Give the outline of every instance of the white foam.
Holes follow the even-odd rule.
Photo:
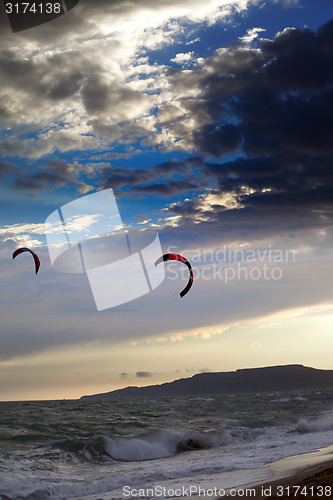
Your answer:
[[[290,401],[290,398],[282,398],[278,399],[270,400],[270,403],[285,403]]]
[[[316,432],[329,431],[333,430],[333,412],[332,414],[328,414],[321,417],[315,420],[309,421],[305,419],[300,419],[296,426],[296,431],[301,433],[310,432]]]
[[[125,438],[114,439],[105,437],[105,448],[111,457],[117,460],[130,461],[136,461],[154,459],[172,456],[175,452],[175,450],[171,449],[170,443],[163,443],[159,441],[149,442],[142,439],[137,439],[133,438],[129,440]]]
[[[230,434],[223,430],[203,433],[196,431],[180,431],[164,430],[143,438],[114,438],[104,437],[104,449],[114,460],[133,461],[150,460],[168,457],[175,455],[180,451],[214,448],[230,442],[231,439]]]

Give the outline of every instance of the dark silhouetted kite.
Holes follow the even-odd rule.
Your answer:
[[[159,264],[164,261],[165,262],[171,260],[175,260],[179,261],[183,263],[188,267],[190,274],[189,280],[186,286],[180,293],[180,297],[182,297],[186,295],[189,291],[192,286],[193,282],[193,274],[192,267],[188,260],[179,254],[167,253],[162,256],[158,259],[157,259],[155,263],[155,267]]]
[[[30,249],[26,247],[22,247],[14,251],[13,255],[13,259],[15,259],[17,255],[18,255],[24,252],[30,252],[34,259],[35,265],[35,270],[36,274],[37,274],[40,267],[40,262],[39,258],[35,252],[34,252]]]

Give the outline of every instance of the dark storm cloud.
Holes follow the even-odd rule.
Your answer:
[[[82,83],[84,76],[82,69],[82,55],[71,53],[56,54],[48,57],[40,58],[33,60],[19,58],[19,54],[14,50],[6,50],[1,52],[0,65],[1,78],[5,82],[10,81],[13,90],[22,91],[45,101],[60,100],[70,97],[78,91]]]
[[[228,162],[224,164],[209,164],[205,165],[206,175],[213,177],[216,181],[218,187],[223,191],[235,191],[240,194],[244,185],[257,191],[267,190],[270,189],[272,193],[283,192],[298,193],[304,191],[318,189],[333,181],[332,166],[332,162],[330,158],[326,156],[310,157],[296,156],[289,159],[279,155],[271,157],[238,158],[232,162]]]
[[[145,186],[146,185],[140,186],[132,189],[132,192],[143,193],[149,195],[153,194],[170,197],[179,193],[184,193],[197,190],[200,191],[205,188],[209,188],[211,183],[205,182],[199,179],[189,177],[182,180],[172,180],[166,183],[155,183]]]
[[[111,187],[116,190],[122,188],[126,186],[133,186],[154,180],[154,176],[150,170],[150,169],[121,168],[112,168],[111,166],[104,168],[101,172],[101,181],[100,183],[103,189]]]
[[[328,226],[332,211],[333,197],[333,20],[314,33],[307,29],[301,30],[289,28],[280,33],[272,40],[262,40],[259,49],[253,49],[237,44],[225,49],[220,49],[202,64],[209,74],[201,70],[196,76],[203,90],[200,102],[197,107],[200,118],[205,101],[205,112],[212,111],[205,124],[192,134],[196,149],[208,156],[223,157],[232,152],[237,153],[238,157],[225,163],[208,161],[202,166],[203,177],[214,183],[215,190],[196,199],[171,206],[165,214],[182,216],[178,223],[187,227],[200,220],[202,231],[207,225],[207,231],[220,228],[227,232],[237,231],[247,237],[251,230],[268,234],[275,231]],[[187,77],[184,73],[173,77],[178,85],[184,85]],[[192,113],[196,114],[196,105],[191,98]],[[234,205],[230,204],[227,194],[233,197]],[[188,78],[193,79],[195,75],[194,70]]]
[[[241,141],[246,154],[255,156],[282,154],[332,154],[333,149],[332,134],[333,92],[331,87],[333,82],[333,20],[319,29],[317,34],[308,30],[286,29],[272,40],[262,40],[260,50],[256,50],[238,46],[218,51],[204,62],[208,75],[198,73],[199,82],[203,90],[202,100],[206,103],[205,110],[212,110],[209,122],[193,134],[194,143],[198,150],[216,156],[224,156],[238,147]],[[185,85],[187,74],[173,76],[178,84]],[[195,104],[191,99],[192,113],[196,113]],[[199,116],[203,106],[201,101],[198,107]],[[189,78],[193,78],[195,71]]]
[[[262,39],[255,49],[236,41],[229,47],[218,49],[211,57],[198,59],[193,69],[184,71],[163,67],[169,85],[177,99],[167,103],[156,106],[161,114],[160,125],[188,149],[193,147],[198,157],[140,169],[97,166],[94,181],[102,190],[109,187],[131,194],[168,196],[213,188],[222,198],[208,203],[206,193],[197,200],[172,207],[165,215],[182,214],[182,221],[195,220],[207,224],[242,216],[248,225],[251,221],[251,214],[263,221],[273,206],[284,219],[288,208],[293,207],[289,217],[294,217],[297,226],[300,208],[327,210],[330,205],[329,192],[332,186],[333,120],[333,20],[315,32],[288,28],[271,40]],[[40,99],[58,102],[75,95],[84,111],[91,115],[89,122],[94,132],[111,141],[131,142],[151,135],[154,127],[134,118],[149,109],[151,94],[125,85],[125,80],[118,81],[117,69],[112,67],[110,75],[102,72],[101,50],[93,59],[77,46],[73,50],[43,55],[29,60],[4,47],[0,64],[1,75],[14,89],[30,96],[26,101],[35,109],[40,109]],[[71,184],[86,193],[91,187],[81,181],[82,168],[47,165],[31,175],[17,175],[13,189],[40,191]],[[37,141],[29,139],[4,143],[6,154],[46,155],[55,148],[82,149],[87,147],[77,142],[78,133],[66,132],[66,144],[58,145],[64,138],[56,131],[52,140],[48,137],[49,133],[41,134],[40,151],[35,152]],[[109,2],[105,7],[110,15],[118,15],[127,8],[124,3],[117,9]],[[98,18],[102,4],[98,2],[91,8]],[[231,192],[235,202],[233,206],[222,197]],[[222,164],[223,159],[230,154],[240,157]],[[0,105],[9,112],[11,103],[4,100]],[[111,115],[116,117],[114,123],[107,120]],[[313,220],[314,214],[307,215],[306,220]],[[84,141],[92,138],[85,132]],[[82,15],[81,7],[74,15]],[[194,90],[188,98],[188,88]],[[49,143],[49,149],[44,149],[44,143]]]
[[[104,111],[110,112],[110,109],[116,110],[121,102],[123,108],[133,106],[137,106],[139,102],[147,99],[146,95],[141,92],[135,91],[129,88],[116,86],[114,82],[112,84],[104,82],[102,78],[95,74],[87,81],[82,90],[83,103],[88,113],[94,114],[103,112]]]
[[[23,172],[23,169],[12,163],[1,161],[0,162],[0,180],[4,180],[7,175],[15,175],[19,174]]]
[[[136,377],[140,378],[151,377],[152,375],[152,373],[151,372],[143,371],[139,371],[137,372],[136,373]]]
[[[100,170],[100,176],[101,180],[99,182],[103,189],[111,187],[117,191],[125,187],[130,187],[130,193],[151,194],[159,194],[168,196],[178,193],[202,189],[209,186],[209,183],[201,178],[191,177],[186,177],[182,179],[172,179],[173,175],[184,176],[191,174],[196,170],[201,171],[202,161],[197,156],[180,161],[169,161],[143,169],[106,167]],[[167,182],[156,182],[162,179],[167,180]]]
[[[194,140],[198,149],[204,153],[208,153],[211,155],[216,157],[225,156],[237,150],[240,145],[242,137],[239,128],[232,124],[227,124],[221,126],[209,125],[205,127],[199,132],[194,132]]]
[[[332,30],[333,21],[331,20],[319,28],[317,34],[307,29],[301,31],[296,29],[288,28],[273,40],[262,40],[262,47],[265,56],[273,58],[270,64],[266,69],[266,73],[269,80],[274,87],[279,90],[289,89],[302,90],[306,91],[315,89],[322,90],[326,85],[330,85],[333,75],[333,69],[331,64],[333,39]]]
[[[268,196],[260,195],[253,197],[253,207],[249,202],[242,208],[228,208],[219,203],[205,210],[197,202],[190,205],[186,202],[171,207],[164,215],[171,216],[179,216],[175,225],[172,221],[168,226],[168,219],[162,218],[160,222],[164,225],[163,236],[163,241],[166,247],[175,245],[175,242],[181,241],[181,248],[187,245],[190,248],[202,248],[203,242],[207,246],[214,246],[234,242],[245,242],[272,239],[279,237],[297,241],[306,236],[306,231],[317,231],[321,229],[327,230],[331,225],[327,212],[318,207],[318,211],[310,210],[305,211],[304,207],[295,205],[298,200],[286,199],[282,196],[273,196],[272,205]],[[286,200],[286,206],[280,206]]]
[[[159,64],[158,57],[155,62],[149,62],[151,52],[187,39],[193,32],[188,27],[188,21],[198,26],[202,23],[213,24],[231,16],[233,12],[245,11],[253,0],[230,0],[227,4],[213,0],[163,0],[159,2],[148,0],[125,1],[81,0],[77,6],[68,13],[45,24],[13,34],[7,16],[2,16],[0,20],[1,53],[0,58],[0,123],[8,130],[32,125],[36,127],[34,137],[18,141],[15,134],[8,134],[2,146],[5,154],[27,158],[40,158],[58,151],[106,151],[110,143],[131,144],[140,140],[142,147],[180,148],[177,139],[182,138],[181,148],[188,150],[192,149],[191,138],[193,124],[185,127],[181,122],[177,125],[171,115],[175,112],[181,117],[190,111],[190,103],[182,98],[189,93],[178,94],[176,87],[170,95],[168,78],[171,73],[165,64]],[[168,126],[162,123],[173,125],[174,131],[170,134],[164,133]]]
[[[14,184],[11,188],[15,190],[24,191],[28,190],[39,191],[52,190],[56,187],[61,187],[69,185],[75,186],[81,193],[85,193],[92,189],[92,187],[83,182],[79,181],[77,177],[81,167],[75,164],[71,164],[55,159],[48,162],[42,169],[42,171],[28,175],[22,172],[21,175],[16,177]]]

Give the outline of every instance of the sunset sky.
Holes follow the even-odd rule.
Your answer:
[[[333,174],[333,1],[327,0],[136,0],[83,0],[65,15],[35,28],[13,33],[1,3],[0,37],[0,400],[20,400],[73,398],[128,386],[160,383],[206,371],[224,371],[269,365],[299,363],[317,368],[333,369]],[[181,253],[193,264],[194,286],[184,298],[178,297],[188,278],[187,268],[179,263],[165,263],[166,280],[152,292],[120,306],[98,312],[86,274],[65,274],[52,268],[43,225],[50,214],[69,202],[112,187],[125,228],[158,231],[163,252]],[[36,276],[31,255],[25,253],[12,260],[13,250],[26,246],[37,252],[42,263]],[[81,225],[87,232],[92,221],[83,214]]]

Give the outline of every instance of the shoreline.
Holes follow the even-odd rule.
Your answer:
[[[333,496],[333,445],[310,452],[289,456],[267,464],[260,468],[226,472],[202,477],[197,481],[202,489],[208,491],[214,488],[226,491],[224,496],[210,494],[204,495],[193,495],[166,497],[158,496],[153,498],[171,498],[175,500],[221,500],[227,498],[246,498],[269,499],[273,500],[294,498],[307,500],[320,498],[324,500]],[[119,495],[119,490],[85,496],[71,497],[71,500],[121,500],[134,497]],[[329,488],[330,494],[325,495],[325,486]],[[322,496],[320,487],[324,488]],[[298,490],[293,486],[299,486]]]
[[[331,452],[324,454],[319,454],[315,463],[299,464],[295,469],[291,469],[287,475],[278,470],[270,480],[234,488],[241,492],[232,496],[232,498],[243,498],[250,497],[260,499],[265,499],[270,498],[271,500],[296,498],[303,499],[331,498],[333,495],[333,455],[332,446],[330,446]],[[275,465],[288,459],[292,459],[296,460],[303,455],[296,455],[271,464],[273,471]],[[217,497],[216,500],[220,500],[225,497]],[[251,494],[245,494],[248,493],[251,488]],[[193,497],[197,500],[200,497]],[[304,454],[306,456],[311,454]]]
[[[250,473],[258,475],[267,473],[271,476],[240,485],[236,485],[231,488],[225,488],[225,496],[200,495],[194,495],[191,497],[173,497],[173,499],[184,500],[191,498],[193,500],[222,500],[226,498],[254,498],[258,499],[283,500],[294,498],[303,500],[333,498],[333,445],[313,451],[296,455],[292,455],[267,464],[263,467],[258,469],[239,471],[245,474]],[[238,495],[235,491],[239,491]]]

